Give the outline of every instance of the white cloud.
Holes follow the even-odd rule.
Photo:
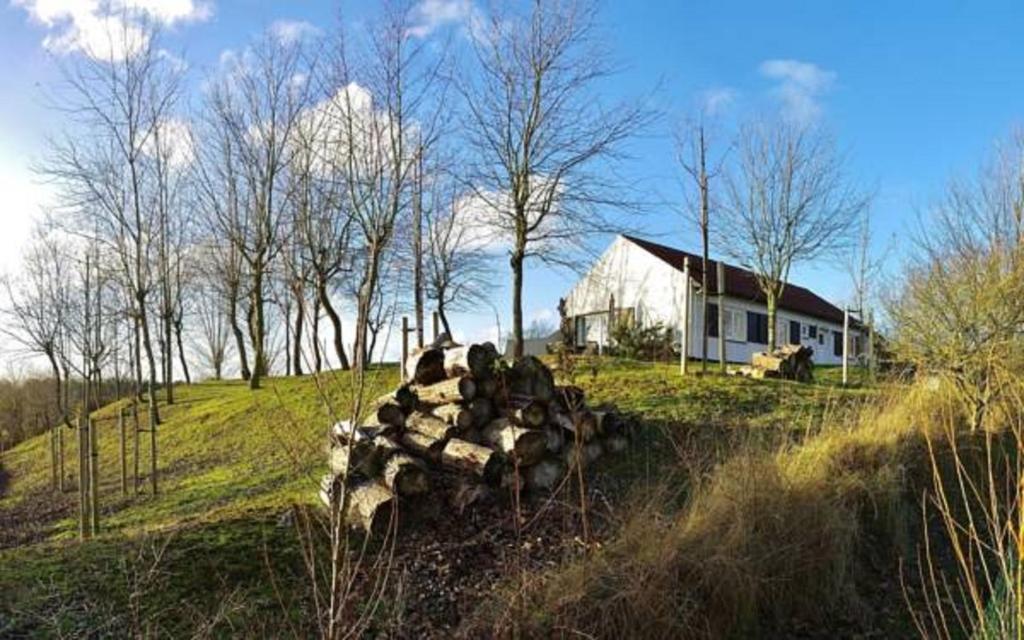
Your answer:
[[[422,0],[411,9],[411,18],[414,24],[408,31],[410,36],[423,39],[442,27],[453,25],[462,25],[471,30],[481,21],[481,15],[471,0]]]
[[[737,93],[735,89],[728,87],[715,87],[702,92],[700,96],[700,108],[707,116],[714,116],[719,114],[730,107],[736,101]]]
[[[148,33],[144,27],[145,22],[167,27],[182,23],[206,20],[212,13],[211,4],[198,0],[12,0],[13,4],[25,10],[31,18],[49,30],[42,43],[46,49],[59,54],[81,53],[97,59],[121,59],[132,55],[147,44]]]
[[[799,122],[812,122],[820,116],[822,109],[819,99],[832,88],[837,77],[835,72],[821,68],[812,63],[789,59],[775,59],[762,62],[758,69],[762,76],[777,81],[774,92],[782,103],[785,116]]]
[[[308,22],[295,20],[278,20],[270,25],[269,31],[277,40],[283,44],[292,44],[309,37],[313,37],[319,34],[320,30],[316,27]]]

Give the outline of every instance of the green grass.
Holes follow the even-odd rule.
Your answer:
[[[318,478],[323,471],[325,432],[333,417],[347,414],[351,381],[347,373],[324,376],[329,412],[312,378],[269,379],[261,391],[252,392],[240,381],[177,386],[174,406],[161,406],[164,422],[159,428],[160,494],[121,495],[115,406],[99,411],[101,534],[94,540],[78,543],[76,492],[57,495],[50,490],[49,441],[46,435],[26,441],[8,453],[1,463],[10,477],[6,496],[0,499],[0,522],[23,518],[16,526],[32,526],[32,543],[0,552],[0,636],[11,630],[43,636],[89,628],[99,620],[109,621],[114,636],[137,624],[174,637],[191,631],[217,617],[217,632],[230,635],[242,629],[257,636],[280,635],[289,629],[282,607],[296,625],[309,624],[296,532],[277,523],[290,506],[315,504]],[[872,386],[837,387],[838,371],[823,370],[811,385],[715,376],[680,377],[676,366],[603,360],[580,363],[573,381],[587,391],[590,404],[611,403],[657,427],[644,430],[641,439],[651,449],[666,449],[665,434],[695,433],[711,441],[732,432],[746,439],[762,433],[768,441],[801,439],[833,412],[853,411],[877,392]],[[397,383],[397,369],[375,370],[368,397],[374,397]],[[139,579],[159,548],[164,549],[158,572],[147,582]],[[295,600],[282,606],[277,600],[270,577],[280,580]],[[73,432],[67,431],[67,471],[72,474],[76,458]],[[148,440],[142,440],[142,472],[148,471]]]

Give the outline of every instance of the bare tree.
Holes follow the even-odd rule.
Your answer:
[[[454,336],[447,312],[468,309],[486,299],[491,287],[491,258],[476,229],[466,220],[469,216],[466,210],[459,207],[457,202],[453,202],[447,207],[436,206],[428,212],[426,235],[427,242],[426,263],[426,295],[435,305],[445,332]]]
[[[219,237],[225,238],[234,248],[246,269],[247,318],[253,354],[250,388],[259,388],[261,379],[269,370],[267,343],[267,299],[271,268],[281,249],[281,234],[286,215],[286,182],[291,150],[289,143],[303,110],[309,105],[309,71],[301,41],[288,41],[265,34],[259,42],[231,64],[210,93],[210,105],[215,125],[228,134],[245,193],[235,207],[212,207]]]
[[[624,156],[624,144],[650,121],[654,113],[630,102],[607,106],[595,90],[613,72],[596,30],[596,4],[589,1],[533,1],[527,16],[494,14],[473,38],[479,72],[463,75],[459,86],[468,108],[465,125],[475,166],[469,177],[483,215],[509,245],[512,276],[513,333],[516,357],[522,356],[523,324],[522,296],[524,263],[533,257],[555,265],[573,264],[573,250],[593,234],[614,229],[604,213],[614,208],[625,209],[632,205],[625,182],[618,180],[615,163]]]
[[[197,288],[196,302],[194,306],[199,328],[199,334],[195,346],[202,360],[211,373],[214,380],[221,380],[224,374],[224,370],[230,346],[231,329],[222,297],[222,289],[214,284],[207,282]]]
[[[718,233],[721,249],[753,273],[766,300],[768,315],[768,349],[776,348],[776,313],[793,265],[836,254],[849,246],[858,215],[867,207],[869,198],[847,182],[841,156],[836,152],[832,138],[819,129],[789,122],[763,120],[742,126],[735,150],[735,164],[727,179],[727,201],[721,212],[721,223]]]
[[[69,248],[57,238],[37,229],[33,241],[25,255],[19,280],[4,278],[2,282],[7,295],[7,304],[1,312],[8,321],[0,324],[0,331],[30,353],[43,356],[51,367],[54,387],[54,400],[64,424],[70,428],[67,399],[62,388],[70,382],[64,374],[67,369],[66,337],[68,332],[71,311],[70,288],[70,275],[65,257]]]
[[[216,118],[207,123],[208,129],[204,144],[200,146],[196,175],[198,198],[205,222],[205,237],[201,243],[199,260],[205,281],[215,287],[224,306],[225,316],[235,342],[235,350],[239,360],[239,374],[243,380],[249,380],[251,376],[244,333],[239,325],[239,309],[243,296],[244,265],[241,254],[235,242],[220,236],[222,225],[233,225],[234,221],[241,220],[246,190],[239,168],[238,152],[231,134],[218,126]]]
[[[708,361],[708,341],[709,337],[708,308],[710,224],[710,215],[713,203],[711,196],[711,181],[720,175],[725,158],[725,153],[718,153],[714,158],[708,159],[711,152],[712,136],[707,123],[706,114],[702,111],[697,118],[687,122],[677,134],[677,153],[678,161],[689,181],[687,192],[693,200],[687,208],[688,217],[694,222],[700,232],[702,241],[701,294],[702,339],[701,346],[702,371],[706,372]]]
[[[888,249],[876,254],[873,244],[874,239],[871,227],[871,220],[870,209],[865,207],[857,223],[855,245],[847,260],[846,268],[849,274],[852,288],[851,294],[853,307],[865,313],[874,296],[874,286],[882,272]]]
[[[58,210],[68,231],[91,236],[105,245],[118,259],[121,281],[130,294],[148,369],[148,407],[152,425],[160,424],[156,396],[157,374],[150,319],[150,296],[154,287],[152,256],[156,219],[146,199],[153,182],[151,149],[156,131],[171,115],[179,94],[180,72],[163,55],[156,33],[149,29],[133,29],[124,24],[107,36],[122,44],[127,55],[119,55],[119,47],[109,47],[106,57],[95,51],[64,70],[69,92],[61,97],[61,104],[82,127],[54,143],[40,171],[57,183],[62,203]],[[141,388],[141,366],[137,366],[138,383]]]
[[[309,110],[303,115],[292,139],[296,155],[292,163],[293,188],[291,194],[294,205],[294,231],[301,246],[301,257],[292,269],[303,272],[299,276],[309,280],[313,288],[314,305],[310,320],[314,353],[314,370],[320,372],[319,325],[320,308],[324,310],[334,330],[334,349],[341,369],[346,370],[351,366],[344,346],[341,318],[330,296],[339,285],[338,279],[351,269],[350,242],[352,218],[346,199],[345,185],[346,173],[333,154],[337,140],[331,129],[334,104],[332,95],[327,102]]]
[[[445,57],[435,55],[431,44],[411,37],[410,2],[388,4],[381,18],[369,28],[367,46],[356,49],[351,39],[341,36],[334,65],[334,82],[339,88],[333,100],[331,131],[337,136],[336,161],[344,174],[345,206],[352,216],[354,239],[362,268],[358,280],[353,358],[355,368],[362,370],[367,362],[369,324],[386,252],[391,250],[397,227],[409,209],[417,157],[436,143],[445,101],[438,70]]]

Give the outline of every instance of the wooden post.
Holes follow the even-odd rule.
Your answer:
[[[90,527],[90,536],[95,536],[99,529],[99,510],[98,503],[99,467],[98,463],[99,453],[97,430],[97,421],[87,414],[86,421],[88,428],[90,463],[89,468],[89,505]]]
[[[51,489],[55,491],[58,489],[57,452],[57,432],[53,425],[48,425],[50,433],[50,449],[51,485]],[[38,432],[41,422],[38,413],[35,419],[36,429]]]
[[[688,372],[688,349],[690,341],[690,306],[691,285],[689,257],[685,256],[683,266],[683,298],[681,314],[681,344],[680,367],[680,374],[685,376]]]
[[[127,496],[128,489],[127,484],[127,470],[126,447],[126,435],[125,412],[123,408],[119,408],[118,422],[120,453],[121,492],[123,496]]]
[[[88,516],[87,493],[88,472],[87,468],[86,449],[86,441],[85,420],[83,416],[79,414],[78,421],[78,465],[79,469],[78,474],[79,512],[79,535],[81,539],[85,539],[88,534],[87,520]]]
[[[402,315],[402,321],[401,336],[402,346],[400,366],[401,374],[401,381],[406,382],[405,364],[409,356],[409,327],[408,316]]]
[[[63,421],[56,421],[55,426],[57,433],[58,460],[59,480],[59,491],[62,493],[66,491],[65,481],[64,448]]]
[[[844,307],[843,332],[842,365],[842,382],[843,386],[846,386],[848,382],[848,358],[849,336],[849,318],[850,310],[848,306]]]
[[[606,333],[606,347],[609,348],[612,346],[612,334],[615,328],[616,322],[617,321],[616,317],[615,298],[613,293],[609,297],[609,306]]]
[[[867,344],[867,359],[869,376],[869,380],[874,381],[876,373],[876,368],[874,344],[873,312],[869,312],[868,317],[868,323],[867,327],[868,331]]]
[[[432,314],[432,328],[433,340],[436,341],[440,333],[439,314],[435,309]]]
[[[132,415],[134,433],[133,438],[133,490],[135,495],[138,495],[140,483],[140,429],[138,399],[138,394],[133,394]]]
[[[724,324],[725,276],[724,264],[720,261],[716,262],[717,272],[718,313],[717,315],[718,333],[718,352],[720,373],[725,374],[727,370],[726,355],[726,338],[724,330]]]

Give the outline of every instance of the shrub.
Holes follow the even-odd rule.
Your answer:
[[[617,323],[611,334],[615,355],[633,359],[655,361],[668,359],[673,353],[673,331],[659,322],[649,326],[641,326],[626,319]]]

